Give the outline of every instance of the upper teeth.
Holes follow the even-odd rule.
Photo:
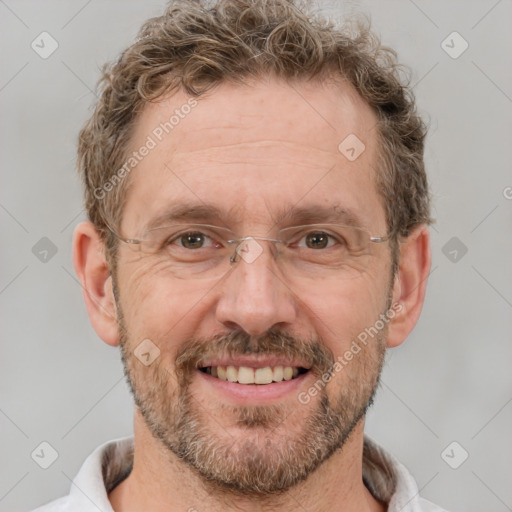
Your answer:
[[[290,380],[298,375],[299,371],[298,367],[281,366],[258,368],[244,367],[246,366],[235,367],[236,366],[212,366],[206,368],[206,372],[220,379],[243,384],[268,384],[272,382],[280,382],[283,380]]]

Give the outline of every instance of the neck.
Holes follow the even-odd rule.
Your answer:
[[[375,499],[364,485],[362,478],[362,460],[364,419],[359,423],[343,447],[334,454],[303,482],[285,493],[256,499],[238,496],[226,491],[209,488],[196,472],[173,454],[165,450],[159,441],[154,438],[148,430],[140,414],[136,408],[134,426],[134,462],[131,474],[108,495],[114,512],[142,512],[148,510],[155,512],[168,512],[176,510],[221,512],[248,512],[295,511],[299,508],[314,512],[329,510],[339,510],[345,512],[385,512],[386,506]]]

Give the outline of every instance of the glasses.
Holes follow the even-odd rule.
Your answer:
[[[148,230],[141,239],[125,238],[110,228],[111,232],[121,241],[134,247],[141,257],[152,258],[159,268],[180,279],[219,279],[242,261],[250,265],[260,258],[266,246],[270,246],[275,261],[282,269],[284,275],[290,278],[307,279],[330,278],[348,279],[356,277],[366,270],[382,244],[390,240],[391,234],[380,237],[372,236],[368,230],[359,227],[335,224],[309,224],[284,228],[278,231],[275,238],[260,236],[248,236],[240,238],[228,228],[205,224],[174,224]]]

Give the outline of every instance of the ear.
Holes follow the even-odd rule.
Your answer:
[[[115,346],[119,344],[119,335],[117,321],[117,313],[112,286],[112,280],[109,267],[105,257],[104,244],[99,234],[91,222],[83,222],[76,227],[73,240],[73,259],[74,267],[83,288],[83,295],[91,324],[100,338],[109,345]]]
[[[405,239],[405,243],[400,243],[400,263],[395,277],[393,289],[392,308],[395,313],[389,324],[387,343],[388,348],[395,347],[403,343],[416,324],[420,315],[424,301],[428,277],[431,265],[430,238],[428,226],[422,225],[413,229],[409,236]]]

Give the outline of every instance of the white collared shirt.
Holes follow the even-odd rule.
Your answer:
[[[133,462],[133,437],[127,437],[108,442],[96,448],[86,460],[72,483],[69,495],[58,499],[36,509],[32,512],[114,512],[107,496],[117,485],[129,475]],[[388,505],[388,512],[445,512],[443,509],[420,497],[416,482],[405,467],[369,437],[365,435],[363,455],[363,481],[375,498]]]

